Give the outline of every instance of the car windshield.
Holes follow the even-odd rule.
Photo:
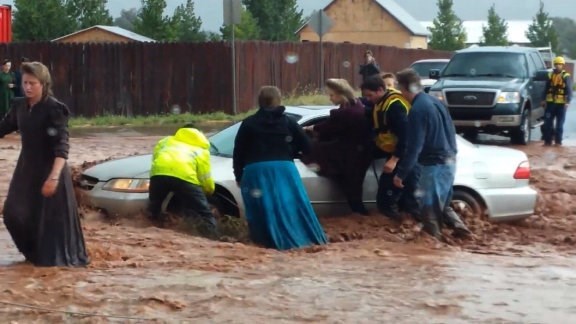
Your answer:
[[[467,77],[496,77],[519,78],[525,78],[527,67],[525,58],[522,53],[494,52],[475,52],[471,53],[460,53],[455,55],[444,69],[442,77],[458,76]]]
[[[233,154],[235,138],[238,131],[242,122],[238,122],[216,133],[209,137],[210,143],[210,151],[212,155],[217,155],[227,157],[232,157]],[[295,121],[299,121],[302,117],[302,116],[296,114],[290,113],[284,113]]]
[[[433,69],[441,70],[446,66],[447,62],[421,62],[417,63],[414,63],[410,68],[414,70],[418,73],[420,77],[424,79],[428,79],[429,77],[429,71]]]

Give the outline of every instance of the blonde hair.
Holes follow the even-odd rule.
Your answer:
[[[347,80],[343,79],[335,78],[330,78],[332,79],[327,79],[325,83],[328,88],[340,95],[344,96],[347,100],[351,101],[355,100],[354,90],[353,89]]]
[[[259,91],[258,99],[258,103],[260,107],[276,107],[281,105],[281,92],[279,88],[272,86],[266,85],[268,86],[262,86]]]
[[[45,65],[40,62],[26,62],[21,64],[21,72],[23,75],[26,74],[37,78],[43,87],[42,99],[44,99],[48,96],[53,96],[52,89],[52,80],[51,75],[48,69]]]

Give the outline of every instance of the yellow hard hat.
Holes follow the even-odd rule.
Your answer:
[[[555,58],[553,62],[554,65],[559,64],[563,64],[564,66],[565,62],[565,59],[563,57],[559,56]]]

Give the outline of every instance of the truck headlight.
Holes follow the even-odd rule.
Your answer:
[[[113,179],[105,183],[102,189],[105,190],[118,192],[141,193],[146,193],[149,191],[149,187],[150,179],[127,179],[119,178],[117,179]]]
[[[441,101],[445,103],[445,99],[443,94],[442,91],[429,91],[428,94],[434,97],[435,97]]]
[[[497,103],[504,104],[517,104],[521,102],[521,97],[519,92],[502,92],[498,95],[497,99]]]

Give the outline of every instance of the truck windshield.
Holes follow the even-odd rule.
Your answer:
[[[527,69],[525,58],[522,53],[492,52],[472,52],[470,53],[462,53],[456,54],[445,68],[442,74],[443,77],[457,76],[464,77],[494,77],[517,78],[525,78],[527,75],[526,71]]]

